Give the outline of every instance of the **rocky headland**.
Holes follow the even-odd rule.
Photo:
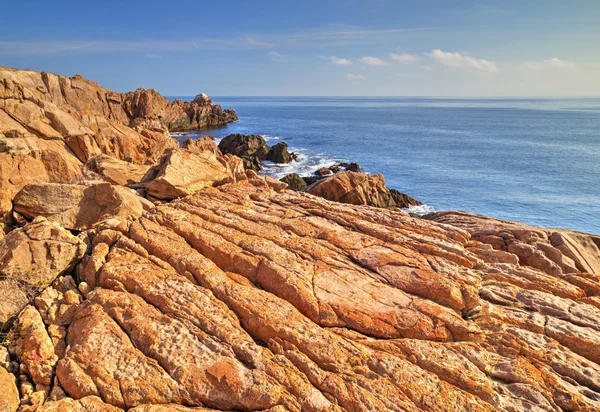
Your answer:
[[[149,89],[119,95],[83,78],[0,68],[0,212],[4,226],[0,233],[0,411],[376,411],[599,411],[600,402],[600,237],[561,229],[546,229],[460,212],[438,212],[421,218],[396,210],[400,202],[411,202],[386,186],[382,175],[368,175],[344,166],[309,184],[300,176],[279,180],[255,173],[245,156],[286,161],[287,146],[264,147],[259,139],[234,136],[218,147],[211,138],[185,141],[181,148],[168,132],[234,121],[235,112],[225,111],[201,94],[192,102],[172,102]],[[287,189],[293,181],[300,191]]]

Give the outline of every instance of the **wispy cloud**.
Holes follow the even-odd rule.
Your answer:
[[[323,47],[333,44],[348,44],[352,41],[362,39],[366,41],[405,32],[447,29],[446,27],[399,28],[381,29],[368,29],[357,27],[328,27],[319,29],[297,32],[274,34],[247,34],[229,37],[200,37],[184,40],[150,39],[128,40],[104,40],[100,39],[88,40],[75,39],[65,40],[0,41],[0,55],[43,55],[73,52],[98,52],[102,53],[115,52],[166,52],[191,52],[200,49],[236,50],[253,48],[272,49],[277,46],[290,45],[301,47]]]
[[[117,40],[97,41],[82,41],[78,40],[54,41],[0,41],[0,55],[45,55],[75,52],[96,52],[100,53],[123,52],[147,52],[151,54],[158,52],[188,52],[201,49],[235,50],[253,48],[268,48],[274,45],[265,41],[261,41],[252,36],[242,36],[228,39],[212,38],[199,38],[191,40],[131,40],[121,41]]]
[[[346,66],[354,64],[349,60],[344,58],[340,58],[336,56],[330,56],[328,57],[321,57],[325,60],[327,60],[332,64],[342,66]]]
[[[160,55],[155,54],[151,53],[147,53],[146,56],[147,57],[153,59],[162,59],[162,56]]]
[[[247,35],[241,37],[241,44],[246,46],[250,46],[260,48],[270,48],[274,46],[274,44],[270,42],[262,40],[261,40],[255,36]]]
[[[363,75],[351,73],[347,73],[346,78],[349,80],[354,81],[358,81],[365,80],[365,78]]]
[[[273,61],[278,62],[283,62],[286,60],[286,56],[284,56],[274,51],[270,51],[272,52],[267,53],[268,57]]]
[[[393,53],[389,53],[389,58],[393,61],[404,64],[410,63],[414,61],[418,60],[418,56],[407,53],[397,54]]]
[[[372,66],[386,66],[389,64],[388,63],[381,59],[376,57],[369,56],[360,57],[357,61],[364,64]]]
[[[554,56],[553,58],[541,61],[531,61],[523,63],[520,67],[521,69],[537,71],[541,70],[556,69],[560,69],[562,70],[575,68],[576,67],[575,63],[568,60],[560,59]]]
[[[468,69],[472,69],[484,72],[497,72],[498,68],[495,62],[483,59],[479,59],[456,52],[445,52],[439,49],[436,49],[427,54],[429,57],[441,64],[450,67],[456,67]]]
[[[359,39],[370,38],[408,32],[421,31],[429,31],[436,30],[449,29],[452,27],[427,27],[405,28],[373,29],[369,29],[353,26],[345,26],[343,27],[337,27],[311,30],[285,35],[286,38],[291,41],[305,41],[328,40]]]
[[[423,75],[414,73],[396,73],[397,76],[400,77],[414,79],[418,79],[423,78]]]

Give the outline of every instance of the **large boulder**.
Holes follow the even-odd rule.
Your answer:
[[[101,154],[90,159],[85,165],[87,169],[100,175],[108,182],[119,185],[125,185],[140,182],[151,167],[147,165],[139,165],[121,160],[107,155]]]
[[[0,412],[16,412],[20,404],[20,400],[18,390],[16,386],[16,380],[14,375],[10,373],[4,368],[0,367]]]
[[[232,154],[241,157],[255,157],[259,160],[265,160],[270,150],[270,148],[263,137],[259,135],[253,135],[231,134],[222,139],[219,143],[218,147],[223,154]]]
[[[85,243],[57,224],[48,221],[44,218],[38,218],[22,228],[16,229],[7,234],[4,239],[0,240],[0,329],[6,324],[32,299],[44,288],[60,275],[70,270],[83,256],[87,247]]]
[[[211,136],[205,136],[197,139],[187,138],[182,144],[182,148],[192,152],[196,152],[197,153],[205,151],[209,151],[213,153],[217,156],[221,156],[222,154],[214,140]]]
[[[73,184],[41,183],[39,184],[28,184],[17,194],[14,200],[14,210],[27,218],[32,219],[38,216],[44,217],[68,229],[81,231],[93,228],[99,223],[112,217],[126,218],[130,216],[137,217],[141,215],[144,209],[140,199],[133,190],[108,183]]]
[[[241,158],[243,162],[244,168],[247,170],[260,171],[264,169],[258,157],[254,156],[241,156]]]
[[[225,182],[233,179],[231,172],[219,159],[215,154],[209,151],[198,152],[192,152],[185,150],[174,150],[165,155],[160,164],[145,177],[145,188],[150,196],[163,200],[169,200],[189,195],[203,188]]]
[[[14,330],[15,341],[11,343],[15,348],[16,355],[23,366],[21,370],[26,370],[35,385],[42,385],[47,387],[51,385],[54,372],[54,368],[58,359],[56,354],[54,345],[49,335],[44,322],[38,310],[33,305],[28,305],[19,315],[15,323]]]
[[[319,196],[329,200],[357,205],[366,205],[387,208],[398,207],[397,203],[389,189],[386,187],[384,177],[380,174],[372,175],[365,173],[346,171],[337,173],[329,177],[317,181],[307,188],[307,192],[313,195]]]
[[[272,161],[270,162],[281,164],[290,163],[295,155],[289,153],[288,149],[288,145],[284,142],[279,142],[270,148],[269,152],[268,152],[265,160]]]
[[[299,191],[301,191],[307,188],[307,184],[305,180],[302,177],[295,173],[292,173],[280,179],[282,182],[287,183],[290,190]]]

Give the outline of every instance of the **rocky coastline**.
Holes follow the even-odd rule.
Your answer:
[[[384,177],[361,172],[357,164],[334,165],[311,176],[288,175],[280,180],[260,173],[261,161],[284,163],[295,161],[284,141],[272,146],[256,135],[229,135],[218,144],[209,137],[177,143],[168,133],[214,126],[238,120],[234,110],[225,110],[201,93],[192,102],[170,101],[151,88],[127,93],[112,92],[87,79],[0,67],[0,411],[276,411],[517,411],[600,410],[600,236],[560,229],[539,228],[458,211],[439,212],[417,218],[400,210],[420,202],[386,186]]]

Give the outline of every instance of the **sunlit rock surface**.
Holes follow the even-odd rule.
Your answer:
[[[34,370],[24,341],[16,352],[24,380],[34,386],[22,410],[86,410],[186,411],[196,406],[212,410],[328,411],[345,410],[393,411],[600,410],[600,311],[597,276],[580,272],[546,271],[519,262],[517,255],[471,239],[470,230],[371,207],[346,205],[291,191],[276,192],[267,184],[258,184],[250,180],[202,190],[195,195],[153,208],[132,223],[115,219],[103,223],[93,238],[93,252],[77,267],[76,282],[55,282],[51,291],[39,297],[28,312],[41,349],[52,343],[57,357],[42,355]],[[47,375],[47,365],[55,364],[53,375]],[[39,327],[41,320],[47,326],[47,337]]]

